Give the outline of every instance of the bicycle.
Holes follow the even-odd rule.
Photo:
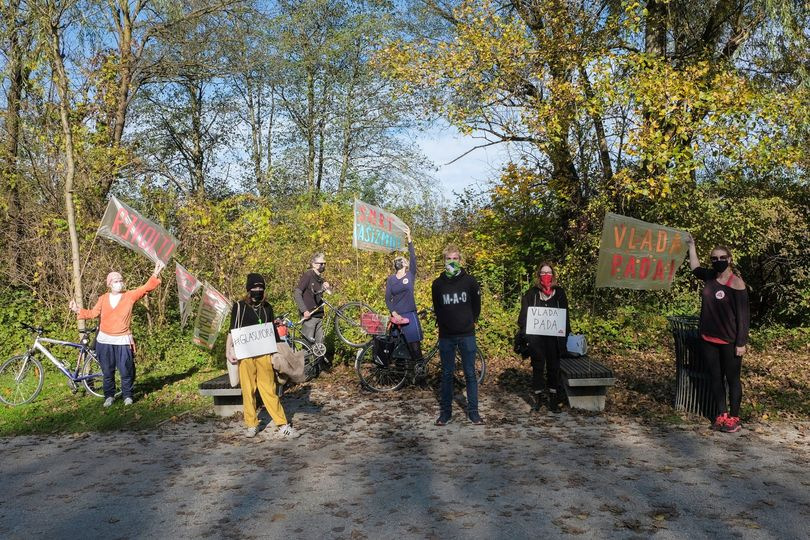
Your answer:
[[[275,319],[274,322],[280,338],[295,352],[300,351],[304,351],[304,371],[307,382],[314,378],[320,373],[321,363],[327,352],[326,347],[323,343],[316,343],[308,338],[300,332],[300,326],[304,319],[302,319],[296,323],[291,320],[286,313]]]
[[[321,296],[322,303],[312,311],[326,310],[324,306],[328,306],[334,314],[334,330],[343,343],[354,348],[361,348],[370,342],[371,338],[362,323],[369,315],[380,316],[377,312],[367,304],[357,301],[350,301],[337,306],[329,302],[324,293],[329,292],[323,289],[314,293]],[[324,322],[324,326],[328,326],[328,322]]]
[[[0,401],[8,405],[15,406],[25,404],[34,400],[40,394],[44,381],[43,363],[35,356],[37,352],[43,354],[68,380],[68,384],[73,394],[78,392],[80,382],[90,394],[103,398],[103,377],[100,365],[94,351],[92,350],[90,336],[97,331],[97,328],[83,330],[79,343],[42,337],[46,329],[22,323],[22,327],[37,334],[33,344],[25,354],[12,357],[0,366]],[[78,349],[77,361],[75,369],[70,368],[51,353],[44,344],[64,346]]]
[[[424,355],[421,361],[413,357],[399,325],[389,322],[383,335],[377,336],[358,352],[355,363],[355,369],[363,387],[376,392],[393,391],[402,388],[410,377],[413,384],[427,375],[432,359],[438,355],[438,342]],[[486,361],[480,349],[477,347],[475,364],[476,378],[479,385],[483,384],[486,374]],[[463,369],[460,355],[457,350],[454,378],[457,385],[464,385]],[[432,313],[433,309],[423,309],[418,312],[419,316],[424,318],[425,314]],[[463,372],[461,376],[456,375],[459,371]]]

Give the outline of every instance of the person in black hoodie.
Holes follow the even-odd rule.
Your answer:
[[[693,239],[690,234],[686,240],[689,251],[689,262],[694,275],[705,282],[703,289],[699,326],[701,355],[710,371],[712,390],[718,409],[718,414],[711,429],[732,433],[739,431],[741,427],[739,415],[742,398],[741,371],[742,356],[746,353],[750,320],[749,301],[746,283],[734,271],[732,254],[727,246],[717,245],[710,253],[711,268],[701,267]],[[728,406],[726,396],[726,384],[728,388]]]
[[[466,384],[469,421],[476,425],[484,424],[478,409],[478,385],[475,370],[475,361],[477,349],[475,334],[475,325],[480,314],[481,306],[480,286],[477,281],[461,267],[462,259],[460,251],[456,246],[448,245],[443,252],[445,264],[445,272],[435,279],[432,285],[432,297],[439,335],[439,349],[442,366],[440,413],[435,425],[444,426],[449,422],[452,416],[453,378],[456,350],[460,351]]]
[[[568,313],[568,302],[564,289],[557,284],[553,264],[544,261],[537,268],[535,274],[535,285],[526,291],[522,297],[520,314],[518,320],[518,334],[516,338],[516,352],[526,351],[531,358],[532,374],[532,387],[534,395],[532,411],[539,411],[542,404],[543,394],[547,390],[548,407],[551,412],[560,412],[559,391],[560,387],[559,374],[561,356],[566,353],[566,337],[527,335],[526,330],[528,307],[552,307],[566,310],[566,336],[570,333],[570,323]]]

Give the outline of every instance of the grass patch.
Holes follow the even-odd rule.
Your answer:
[[[206,416],[212,414],[212,400],[200,395],[198,391],[199,383],[221,374],[223,370],[211,369],[161,370],[137,375],[136,380],[135,403],[127,408],[119,398],[110,409],[102,407],[103,399],[81,391],[72,395],[64,377],[53,369],[46,368],[43,389],[39,396],[31,403],[15,407],[3,406],[0,410],[0,436],[48,433],[76,433],[130,429],[135,430],[152,428],[163,422],[182,415]]]

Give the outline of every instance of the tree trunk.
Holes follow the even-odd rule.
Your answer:
[[[186,86],[189,93],[191,105],[191,132],[192,139],[191,160],[192,170],[190,171],[192,182],[192,191],[195,196],[201,196],[205,194],[204,170],[203,139],[202,126],[202,109],[203,91],[202,84],[189,82]]]
[[[318,169],[315,193],[320,192],[322,188],[322,184],[324,167],[325,139],[325,127],[327,111],[328,92],[325,88],[318,121]]]
[[[646,18],[645,35],[645,52],[653,55],[662,56],[666,56],[667,30],[667,2],[659,0],[649,0],[647,3],[647,9],[648,13]]]
[[[307,111],[306,126],[307,148],[307,161],[306,165],[307,185],[310,191],[314,190],[315,162],[315,102],[314,73],[308,72],[307,91]]]
[[[270,110],[268,120],[266,142],[267,165],[266,174],[264,181],[268,191],[272,184],[274,175],[273,170],[273,159],[272,155],[273,149],[273,131],[275,116],[275,88],[271,85],[270,92]]]
[[[354,91],[358,76],[358,70],[360,62],[356,61],[348,87],[346,94],[343,128],[343,133],[341,149],[341,164],[337,190],[339,194],[343,191],[347,178],[353,139],[352,126],[354,121],[353,106],[355,97]]]
[[[245,76],[245,94],[249,120],[249,124],[251,135],[251,159],[253,168],[254,180],[257,191],[261,194],[266,195],[267,193],[263,182],[262,159],[263,154],[262,147],[261,103],[261,96],[259,92],[254,95],[254,86],[251,81],[250,76]]]
[[[594,112],[590,114],[593,122],[597,140],[603,179],[607,185],[612,179],[613,174],[606,134],[603,121],[600,115]],[[580,72],[583,79],[585,95],[590,100],[594,99],[594,93],[585,67],[581,65]]]
[[[118,83],[117,85],[113,115],[109,120],[108,130],[109,144],[110,148],[118,148],[121,144],[125,127],[129,102],[131,97],[133,76],[136,59],[133,53],[133,30],[134,20],[139,16],[141,4],[139,1],[133,13],[128,2],[120,0],[116,2],[110,2],[111,16],[116,23],[119,53]],[[106,198],[114,183],[118,171],[113,171],[113,174],[102,175],[99,195],[102,200]]]
[[[12,283],[18,282],[22,259],[22,252],[19,247],[23,236],[21,216],[20,178],[18,174],[19,141],[20,133],[20,111],[23,87],[28,77],[28,70],[25,66],[24,55],[27,47],[23,46],[21,33],[25,30],[12,22],[18,20],[20,0],[14,0],[8,8],[9,40],[10,44],[7,68],[9,77],[9,84],[5,125],[7,136],[0,167],[0,177],[8,187],[7,200],[8,229],[9,237],[7,258],[8,264],[8,274]]]
[[[73,297],[79,307],[83,307],[83,295],[81,279],[81,265],[73,195],[73,186],[75,177],[74,146],[70,116],[70,97],[69,84],[61,52],[60,21],[47,19],[48,49],[60,102],[59,111],[64,140],[65,168],[64,201],[70,239],[72,268]],[[83,320],[78,320],[79,331],[83,330],[85,326]]]

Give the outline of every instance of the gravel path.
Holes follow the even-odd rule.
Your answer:
[[[284,397],[285,407],[304,436],[294,441],[244,438],[239,419],[178,420],[151,431],[63,436],[30,436],[0,439],[0,538],[197,538],[201,537],[280,538],[536,538],[540,536],[693,538],[698,537],[807,538],[810,519],[810,425],[763,426],[734,435],[712,433],[706,425],[675,428],[648,427],[623,418],[571,413],[528,415],[526,402],[511,394],[482,396],[482,409],[488,425],[471,426],[459,411],[446,428],[432,426],[437,404],[431,391],[410,389],[405,393],[356,397],[339,391],[306,387],[300,395]]]

